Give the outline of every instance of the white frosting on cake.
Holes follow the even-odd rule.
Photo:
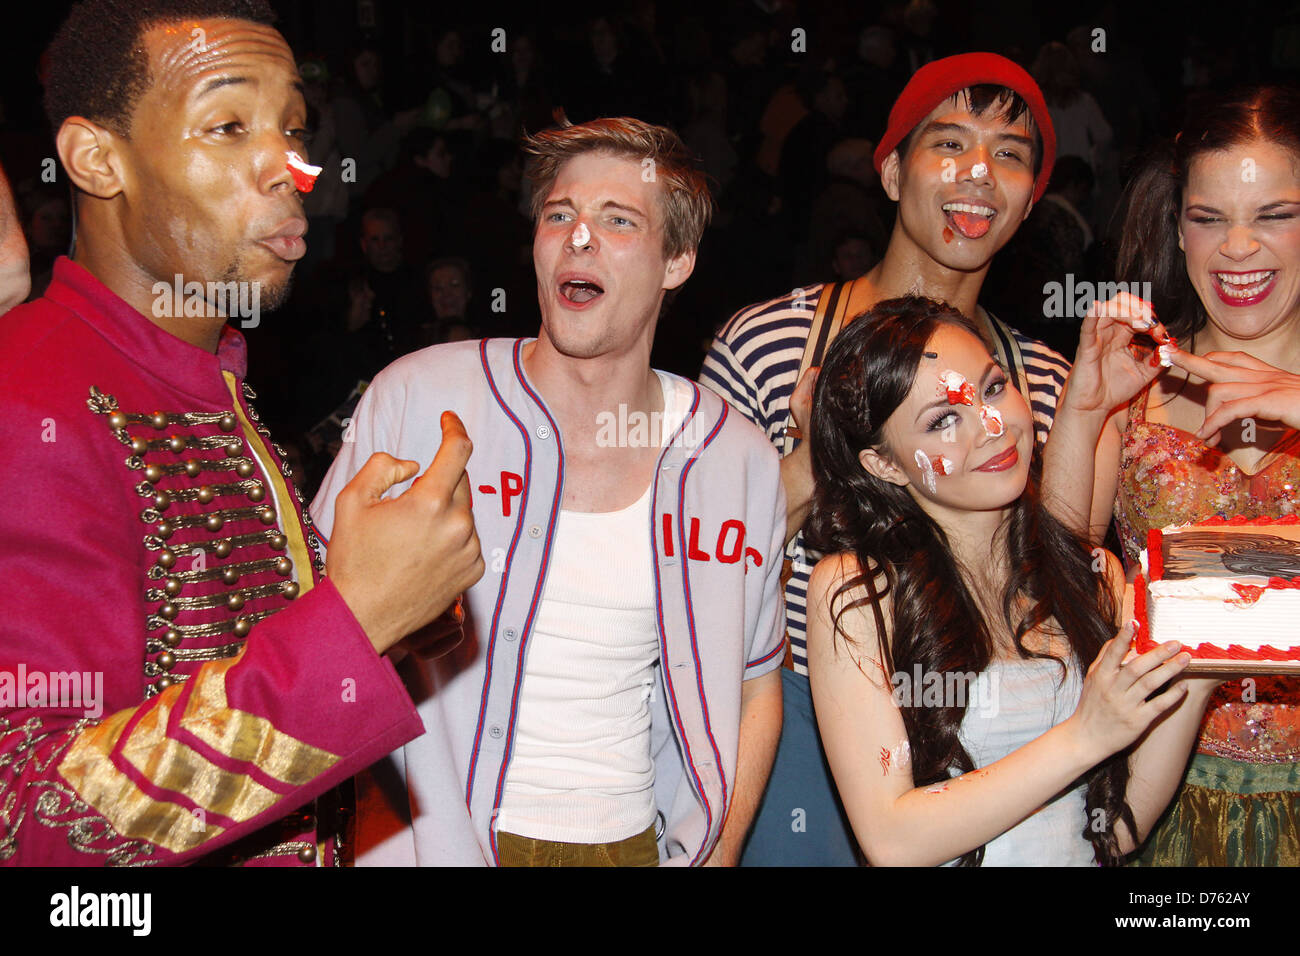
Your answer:
[[[1207,642],[1222,648],[1235,645],[1254,650],[1263,647],[1286,649],[1300,646],[1300,589],[1267,587],[1269,577],[1257,574],[1228,572],[1225,568],[1223,575],[1199,575],[1188,578],[1147,582],[1146,607],[1150,637],[1157,643],[1176,639],[1190,649]],[[1259,524],[1230,526],[1178,526],[1162,529],[1165,535],[1176,539],[1181,530],[1231,534],[1266,534],[1300,543],[1300,526]],[[1254,600],[1240,592],[1233,584],[1264,588]],[[1145,579],[1149,574],[1149,555],[1144,549],[1139,559]]]
[[[1265,647],[1289,648],[1300,642],[1300,589],[1267,589],[1252,603],[1246,602],[1227,580],[1194,579],[1181,581],[1158,581],[1148,585],[1147,614],[1152,640],[1158,642],[1174,639],[1191,648],[1206,642],[1223,648],[1233,644],[1250,649]],[[1244,575],[1238,583],[1263,586],[1268,579]]]

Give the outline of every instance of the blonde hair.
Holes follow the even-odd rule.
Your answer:
[[[592,151],[635,160],[653,170],[653,178],[662,185],[660,201],[664,216],[664,254],[670,259],[697,248],[712,215],[712,202],[705,176],[695,168],[694,159],[678,135],[670,129],[628,117],[600,118],[577,126],[563,119],[562,126],[524,137],[524,150],[531,155],[526,174],[532,186],[531,211],[535,224],[564,162]]]

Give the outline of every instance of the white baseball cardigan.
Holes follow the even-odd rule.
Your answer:
[[[334,497],[376,450],[428,466],[441,443],[440,414],[449,408],[460,416],[475,447],[468,466],[475,520],[487,570],[466,596],[466,639],[456,651],[434,662],[408,660],[403,672],[427,732],[375,767],[361,788],[357,861],[363,865],[467,865],[496,863],[495,820],[511,755],[524,665],[563,494],[564,452],[556,423],[525,374],[520,353],[526,341],[497,339],[437,346],[403,357],[379,374],[358,405],[352,428],[311,509],[323,541],[332,533]],[[655,761],[655,799],[663,819],[659,837],[661,862],[696,865],[707,857],[722,830],[736,771],[742,683],[780,666],[786,624],[780,582],[786,513],[777,454],[761,432],[712,393],[680,379],[694,395],[689,413],[656,465],[650,528],[654,550],[660,655],[652,704],[651,752]]]

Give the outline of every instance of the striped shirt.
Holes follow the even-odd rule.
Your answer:
[[[743,309],[736,313],[716,336],[704,362],[699,381],[727,401],[764,431],[779,451],[784,447],[783,431],[789,422],[789,401],[795,387],[804,349],[823,286],[819,284]],[[1027,398],[1032,412],[1037,443],[1044,444],[1053,419],[1059,394],[1069,370],[1069,363],[1049,347],[1020,333],[986,311],[997,335],[1014,338],[1024,361],[1023,376],[1016,376],[1020,389],[1027,383]],[[807,675],[806,630],[807,585],[813,567],[821,555],[805,550],[802,529],[785,549],[792,564],[792,573],[785,590],[788,633],[796,672]]]

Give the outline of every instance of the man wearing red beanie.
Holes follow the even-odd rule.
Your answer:
[[[975,319],[988,345],[1003,360],[1033,410],[1038,442],[1045,441],[1069,364],[1059,354],[1009,327],[977,304],[980,289],[995,253],[1009,240],[1045,190],[1055,157],[1055,133],[1041,92],[1027,72],[1009,60],[991,53],[970,53],[935,61],[918,70],[897,100],[873,159],[884,189],[899,209],[883,260],[856,281],[833,287],[816,285],[740,310],[717,334],[699,378],[767,432],[784,455],[780,470],[788,502],[786,603],[789,644],[784,681],[784,727],[777,760],[741,865],[855,865],[858,848],[839,805],[818,737],[808,684],[805,632],[807,581],[819,555],[805,551],[802,530],[813,492],[809,448],[796,439],[808,422],[815,369],[838,314],[847,322],[882,300],[915,293],[943,301]],[[809,337],[816,316],[821,330],[823,314],[828,333]]]

